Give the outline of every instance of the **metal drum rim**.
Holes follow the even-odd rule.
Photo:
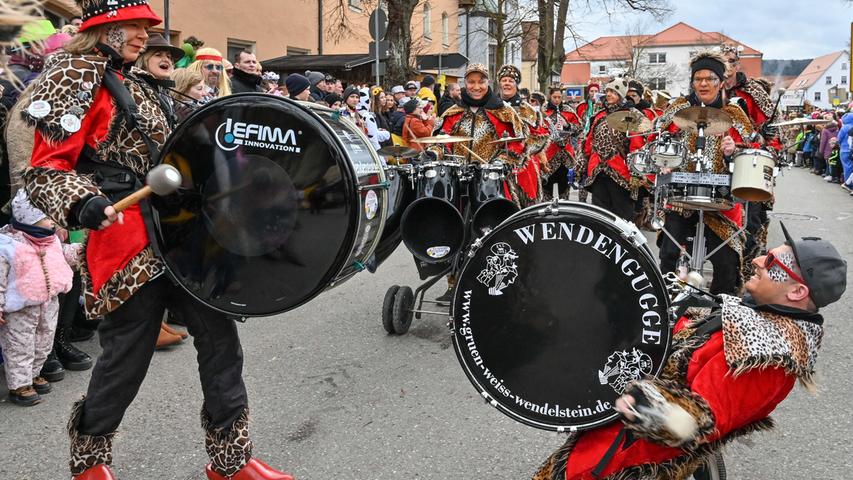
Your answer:
[[[313,289],[299,302],[283,309],[262,313],[250,313],[228,310],[209,303],[202,299],[181,282],[162,253],[159,243],[151,245],[156,255],[161,259],[170,278],[182,288],[196,301],[217,312],[242,318],[254,318],[274,316],[293,310],[307,303],[328,288],[331,281],[337,277],[344,268],[344,264],[351,253],[357,228],[348,228],[341,248],[336,255],[332,266],[317,287]],[[339,138],[320,116],[314,112],[309,104],[269,94],[246,92],[215,99],[195,111],[174,130],[164,144],[158,161],[162,163],[181,132],[185,131],[195,118],[201,116],[211,107],[246,99],[250,97],[270,98],[283,103],[295,106],[301,111],[314,117],[329,136],[334,139],[333,147],[342,158],[348,158]],[[340,168],[346,180],[344,184],[349,198],[358,197],[357,176],[351,162],[344,162],[347,168]],[[352,208],[348,214],[350,226],[358,227],[360,208]],[[159,213],[154,220],[158,231],[160,230]],[[384,182],[384,172],[380,167],[380,179]],[[376,241],[371,247],[371,252],[376,248]],[[362,134],[369,146],[369,140]],[[377,158],[374,150],[373,157]],[[325,108],[318,105],[316,108]],[[384,227],[384,218],[381,225]]]

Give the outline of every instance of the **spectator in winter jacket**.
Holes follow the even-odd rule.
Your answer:
[[[851,142],[853,142],[853,135],[851,131],[853,128],[853,112],[847,112],[842,118],[842,126],[837,135],[840,154],[840,158],[845,184],[848,188],[853,188],[853,158],[851,158]]]
[[[808,166],[812,165],[813,157],[813,153],[815,149],[814,140],[815,140],[816,134],[813,126],[810,125],[806,127],[803,139],[802,152],[803,150],[803,160],[804,166]],[[815,158],[816,165],[818,162]]]
[[[841,174],[840,149],[838,145],[838,139],[835,138],[830,139],[831,151],[830,157],[826,159],[827,161],[827,176],[824,178],[831,183],[841,183]]]
[[[823,118],[826,120],[831,120],[831,122],[824,126],[820,136],[820,144],[819,149],[820,155],[824,158],[828,158],[831,152],[831,148],[829,144],[829,139],[837,136],[839,128],[838,128],[836,116],[834,112],[826,112]]]
[[[259,64],[254,53],[248,50],[242,50],[234,56],[234,69],[232,79],[232,93],[258,92],[262,92],[261,84],[262,78],[258,71]]]
[[[412,99],[405,104],[404,109],[406,115],[403,128],[402,136],[405,143],[416,150],[423,151],[423,146],[411,140],[431,136],[434,129],[435,118],[425,113],[424,108],[428,103],[422,100]]]
[[[447,85],[444,93],[438,101],[437,110],[438,117],[440,116],[448,109],[453,106],[458,104],[461,99],[461,89],[459,85],[460,84],[452,83]]]
[[[437,100],[433,90],[435,83],[435,78],[431,75],[426,75],[423,79],[421,83],[421,87],[417,94],[417,98],[428,101],[434,106],[438,105],[437,104]]]
[[[309,80],[310,90],[310,100],[316,102],[322,101],[325,96],[326,92],[321,88],[320,83],[325,84],[325,80],[326,76],[320,72],[314,72],[309,70],[305,72],[305,77]]]

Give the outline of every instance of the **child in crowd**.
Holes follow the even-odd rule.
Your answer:
[[[841,179],[842,171],[840,161],[840,149],[836,137],[829,139],[831,151],[829,158],[827,160],[829,182],[834,183],[841,183]]]
[[[9,225],[0,228],[0,343],[5,359],[5,374],[11,402],[23,406],[31,406],[41,402],[41,395],[51,392],[52,386],[39,373],[52,347],[59,311],[58,295],[69,291],[72,286],[73,273],[70,267],[78,265],[81,248],[80,244],[67,245],[62,243],[52,221],[30,203],[24,190],[20,189],[12,201],[12,218]]]

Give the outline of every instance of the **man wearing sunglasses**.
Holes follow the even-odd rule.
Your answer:
[[[692,473],[696,479],[709,478],[701,467],[707,457],[733,439],[751,432],[771,429],[773,424],[769,416],[799,380],[810,391],[814,390],[815,365],[823,334],[823,318],[818,310],[837,301],[846,289],[847,264],[830,242],[812,236],[795,241],[782,224],[786,243],[753,260],[755,273],[745,284],[747,294],[743,299],[726,295],[715,297],[713,302],[703,304],[693,299],[674,329],[672,352],[660,377],[631,382],[614,407],[622,416],[621,422],[570,436],[565,445],[547,459],[533,478],[537,480],[612,478],[668,479],[685,478]]]

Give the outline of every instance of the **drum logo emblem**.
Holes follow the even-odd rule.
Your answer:
[[[242,122],[236,122],[229,118],[216,129],[215,140],[220,149],[227,151],[234,151],[240,146],[255,147],[284,152],[301,153],[301,148],[297,143],[297,133],[292,129],[284,130],[280,128]],[[300,130],[298,134],[303,134]]]
[[[630,352],[623,350],[614,352],[608,357],[607,362],[603,370],[598,371],[599,381],[601,385],[610,385],[618,394],[623,394],[628,383],[640,379],[649,374],[652,370],[652,360],[649,355],[635,348]]]
[[[502,291],[510,285],[514,283],[518,275],[518,271],[515,261],[518,257],[509,244],[504,242],[500,242],[493,245],[490,250],[494,254],[486,257],[487,267],[482,270],[477,278],[479,282],[488,287],[488,294],[492,296],[498,296],[503,294]]]

